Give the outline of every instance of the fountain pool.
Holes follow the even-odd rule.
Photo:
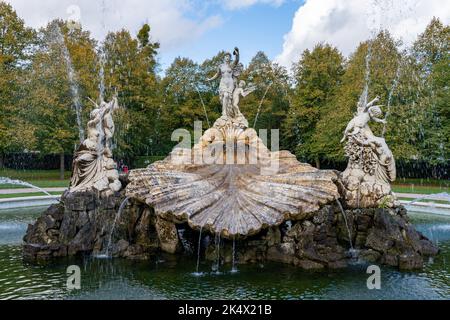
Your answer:
[[[441,252],[434,260],[427,263],[422,271],[412,272],[401,272],[392,268],[382,267],[382,289],[373,291],[366,289],[367,266],[363,264],[355,264],[348,268],[340,271],[331,271],[309,272],[285,265],[273,263],[264,265],[239,265],[239,273],[232,273],[232,264],[221,266],[221,274],[214,274],[211,270],[211,262],[200,261],[199,270],[201,276],[195,276],[197,258],[159,256],[147,261],[133,261],[118,259],[109,260],[88,258],[53,260],[44,266],[28,264],[22,261],[22,239],[28,224],[33,222],[42,212],[42,208],[26,209],[0,211],[0,299],[182,299],[374,299],[450,299],[450,217],[416,213],[411,213],[410,217],[417,229],[439,245]],[[81,290],[69,292],[66,288],[66,267],[76,264],[82,269]]]

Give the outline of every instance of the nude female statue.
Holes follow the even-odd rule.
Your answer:
[[[233,54],[236,60],[232,61],[232,55],[226,52],[223,63],[219,66],[216,74],[211,78],[206,80],[209,82],[213,81],[220,77],[221,79],[220,83],[219,88],[220,99],[222,104],[222,115],[227,117],[228,112],[231,108],[232,104],[233,93],[236,86],[235,71],[238,66],[239,68],[239,62],[240,56],[238,47],[237,49],[236,47]]]

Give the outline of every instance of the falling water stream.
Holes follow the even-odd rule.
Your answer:
[[[364,67],[366,68],[365,73],[365,85],[358,104],[358,107],[363,107],[367,106],[368,102],[369,88],[371,80],[370,77],[370,63],[372,59],[372,43],[370,40],[368,50],[365,62],[366,66]]]
[[[96,127],[97,133],[98,131],[97,146],[97,150],[98,158],[102,158],[101,157],[104,152],[105,148],[104,149],[105,134],[105,130],[103,126],[103,121],[98,121]],[[105,111],[104,109],[100,111],[100,113],[99,118],[102,119],[104,118]]]
[[[270,83],[267,87],[262,99],[261,100],[258,109],[255,119],[253,128],[256,128],[257,122],[261,111],[262,105],[267,95],[269,90],[273,84],[274,83]]]
[[[197,257],[196,272],[193,274],[196,276],[200,276],[203,274],[199,272],[200,263],[201,249],[202,238],[203,226],[200,230],[199,238],[198,243]]]
[[[414,205],[415,204],[421,201],[430,199],[435,200],[449,201],[450,203],[450,194],[443,192],[445,193],[440,193],[427,195],[413,200],[409,203],[408,202],[408,206]]]
[[[118,211],[113,223],[112,228],[111,228],[106,249],[106,254],[97,256],[97,258],[111,258],[110,251],[112,244],[112,240],[116,226],[121,217],[123,211],[128,203],[129,200],[128,196],[121,204]]]
[[[385,116],[385,120],[387,120],[390,115],[393,96],[397,88],[399,80],[401,73],[401,65],[399,62],[399,65],[397,69],[395,78],[391,88],[389,92],[388,100],[387,111]],[[383,127],[382,136],[384,139],[387,129],[387,122],[385,122]]]
[[[338,200],[336,200],[337,203],[342,213],[348,234],[351,251],[352,253],[354,250],[354,249],[352,241],[352,236],[351,231],[349,227],[347,216],[345,211],[340,201]]]
[[[54,30],[57,40],[60,44],[62,49],[63,57],[65,61],[66,65],[69,82],[72,95],[73,103],[75,108],[76,114],[77,123],[79,131],[79,136],[80,142],[84,141],[84,130],[82,124],[82,106],[79,91],[79,87],[76,81],[75,77],[75,72],[70,54],[68,49],[66,45],[64,37],[59,26],[55,26]]]
[[[53,196],[50,193],[43,189],[34,185],[30,184],[30,183],[19,180],[15,180],[5,177],[0,177],[0,184],[14,185],[23,186],[27,187],[32,188],[41,192],[49,196]]]
[[[100,60],[99,77],[100,81],[99,86],[99,99],[100,103],[104,101],[105,83],[104,68],[105,64],[105,60],[104,53],[102,52],[99,53]]]
[[[237,240],[233,239],[233,243],[232,258],[232,268],[231,273],[237,273],[239,272],[236,265],[236,241]]]
[[[222,235],[218,234],[216,236],[216,243],[217,259],[216,263],[213,266],[212,270],[216,275],[220,275],[220,248],[221,236]]]
[[[211,127],[205,104],[202,96],[200,92],[200,91],[197,86],[194,86],[200,98],[201,103],[203,107],[204,113],[207,121],[208,127],[209,128]]]

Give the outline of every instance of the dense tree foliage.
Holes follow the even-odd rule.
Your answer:
[[[318,123],[325,118],[333,110],[329,110],[330,106],[335,102],[336,92],[340,87],[344,71],[344,58],[338,50],[329,45],[319,44],[312,51],[306,50],[303,54],[300,60],[294,67],[295,87],[293,91],[290,110],[288,118],[285,124],[287,128],[286,135],[291,140],[289,144],[290,148],[296,151],[296,154],[304,160],[315,161],[318,166],[320,162],[320,158],[324,156],[322,147],[318,147],[316,139],[318,134],[317,127]],[[336,121],[332,121],[332,125]]]
[[[105,56],[105,75],[106,99],[110,98],[117,92],[119,96],[119,101],[123,109],[117,113],[117,132],[116,136],[117,156],[129,159],[144,154],[154,154],[160,145],[157,135],[161,109],[164,102],[160,99],[161,95],[159,80],[156,74],[156,51],[159,47],[159,43],[152,43],[149,34],[150,28],[145,24],[139,33],[138,39],[133,38],[128,31],[124,30],[108,34],[103,45],[103,52]]]
[[[37,33],[37,48],[31,60],[31,65],[27,75],[27,96],[18,104],[25,108],[31,117],[29,122],[34,131],[36,142],[34,148],[45,154],[60,154],[63,164],[64,154],[71,154],[84,137],[84,128],[88,113],[87,107],[90,103],[88,98],[97,94],[98,80],[98,65],[96,51],[96,42],[90,38],[90,33],[79,29],[70,29],[66,23],[60,21],[54,21]],[[63,169],[60,177],[64,177]]]
[[[29,67],[29,60],[32,53],[35,36],[35,32],[31,29],[26,27],[23,20],[19,18],[11,6],[3,2],[0,2],[0,168],[3,167],[3,161],[4,155],[8,152],[33,148],[35,140],[33,129],[27,125],[27,120],[29,118],[25,109],[20,108],[20,101],[23,100],[25,92],[21,89],[27,85],[23,82],[24,75]]]
[[[221,115],[221,107],[218,96],[218,81],[206,82],[215,72],[225,55],[223,51],[203,62],[197,63],[186,57],[178,57],[163,74],[157,64],[159,44],[152,41],[151,27],[145,23],[135,36],[126,30],[109,33],[103,43],[96,42],[88,32],[59,20],[53,21],[46,27],[39,30],[28,29],[9,4],[0,2],[0,166],[4,154],[15,152],[38,152],[42,154],[71,154],[80,142],[82,135],[77,124],[80,119],[82,129],[100,96],[108,100],[117,93],[122,107],[116,114],[117,133],[115,139],[115,157],[131,161],[140,156],[165,156],[175,144],[171,138],[172,131],[181,127],[192,131],[194,121],[202,121],[204,130]],[[372,39],[361,43],[349,57],[345,58],[337,48],[325,43],[318,44],[311,50],[305,50],[290,73],[284,68],[271,62],[263,52],[258,52],[242,72],[241,79],[256,87],[256,92],[241,100],[241,110],[255,129],[281,129],[281,147],[290,150],[302,160],[318,166],[324,162],[344,161],[343,147],[339,142],[345,127],[356,111],[357,103],[367,83],[370,98],[379,96],[389,125],[372,125],[375,134],[385,136],[397,159],[406,162],[424,162],[432,166],[448,165],[450,128],[449,112],[450,99],[448,87],[450,70],[449,46],[450,28],[435,18],[410,48],[406,49],[385,30]]]

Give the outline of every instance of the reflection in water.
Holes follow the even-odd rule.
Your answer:
[[[419,230],[434,241],[439,243],[442,253],[427,265],[422,272],[401,272],[388,268],[382,268],[382,290],[369,291],[366,286],[367,277],[365,265],[353,265],[349,269],[340,271],[305,272],[292,267],[276,264],[269,264],[262,266],[239,266],[239,273],[224,272],[219,275],[211,272],[211,264],[201,260],[199,267],[202,277],[197,277],[192,273],[196,270],[197,257],[176,259],[169,256],[160,257],[144,262],[121,260],[105,260],[89,258],[81,259],[63,259],[44,265],[33,265],[22,262],[20,243],[28,223],[32,222],[43,209],[0,212],[0,299],[433,299],[450,299],[450,271],[446,263],[450,258],[450,218],[424,215],[410,215]],[[82,272],[82,290],[70,293],[66,288],[66,268],[73,264],[80,265]]]
[[[36,219],[46,208],[30,208],[32,209],[10,210],[0,210],[0,250],[2,250],[2,245],[10,245],[14,244],[19,245],[22,243],[22,237],[24,236],[28,226],[28,224],[34,223]]]

